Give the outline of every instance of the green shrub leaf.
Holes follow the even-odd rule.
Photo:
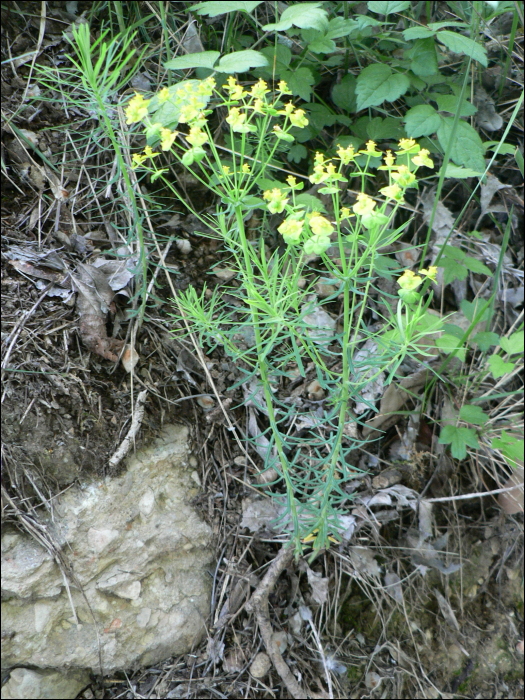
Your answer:
[[[457,165],[462,165],[476,171],[484,172],[485,168],[484,151],[482,142],[480,137],[473,127],[465,121],[459,121],[457,125],[454,141],[452,145],[451,158]],[[451,137],[452,133],[454,117],[442,117],[440,126],[437,131],[437,136],[442,149],[445,151]]]
[[[486,49],[471,39],[458,33],[447,30],[443,30],[436,33],[437,39],[453,52],[459,54],[465,54],[480,63],[485,67],[488,65]]]
[[[248,13],[251,13],[263,0],[257,0],[255,1],[240,1],[202,2],[194,5],[189,8],[191,12],[197,12],[198,15],[214,17],[219,15],[237,11]]]
[[[290,6],[282,13],[280,22],[263,26],[264,31],[285,31],[294,26],[305,29],[313,28],[322,31],[328,29],[328,21],[326,11],[320,7],[321,3],[306,3],[302,2],[295,5]]]
[[[393,102],[406,92],[410,86],[410,82],[407,76],[402,74],[394,74],[389,66],[381,64],[373,64],[364,69],[357,78],[356,92],[357,98],[357,110],[359,111],[367,107],[380,105],[385,101]]]
[[[214,51],[203,51],[205,52],[194,53],[176,57],[166,62],[164,66],[169,69],[178,70],[194,68],[198,67],[203,68],[213,69],[216,62],[220,55],[220,52]]]
[[[499,344],[500,338],[496,333],[490,332],[479,332],[474,336],[472,340],[477,344],[479,348],[482,352],[486,352],[491,346],[496,346]]]
[[[479,448],[479,443],[474,429],[470,428],[458,427],[451,425],[445,425],[441,431],[439,439],[439,444],[450,444],[452,456],[457,459],[464,459],[466,456],[466,445],[476,449]]]
[[[293,95],[301,97],[303,100],[308,101],[312,93],[312,87],[315,83],[315,79],[310,69],[306,67],[301,67],[294,71],[286,71],[282,73],[281,78],[285,80],[293,94]]]
[[[339,84],[334,85],[332,92],[332,100],[336,106],[343,110],[350,112],[355,112],[356,108],[356,97],[355,93],[356,83],[356,78],[350,74],[344,76]]]
[[[404,119],[407,135],[413,138],[424,136],[428,136],[436,132],[441,123],[441,118],[433,107],[429,105],[417,105],[406,112]]]
[[[268,60],[261,52],[248,49],[243,51],[235,52],[223,56],[215,69],[224,73],[238,73],[250,70],[250,68],[263,67],[268,65]]]
[[[524,331],[518,331],[514,333],[508,338],[506,337],[501,337],[500,345],[504,351],[510,355],[518,354],[524,352]]]
[[[489,359],[488,363],[492,374],[493,378],[496,379],[508,373],[512,372],[515,366],[514,362],[505,362],[498,354],[493,354]]]
[[[460,410],[459,417],[464,421],[471,424],[476,425],[482,426],[488,421],[488,417],[480,407],[475,405],[469,404],[465,404]]]
[[[389,1],[382,1],[370,0],[367,4],[369,10],[374,13],[385,15],[403,11],[410,7],[410,1],[402,0],[397,1],[393,0]]]

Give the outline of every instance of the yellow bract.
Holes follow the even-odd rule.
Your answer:
[[[126,117],[126,124],[130,125],[134,123],[142,121],[148,114],[148,106],[151,100],[144,100],[142,94],[136,93],[135,97],[131,99],[125,111]]]
[[[401,288],[407,291],[414,291],[420,285],[422,281],[421,277],[410,270],[406,270],[403,275],[399,278],[398,283]]]
[[[376,204],[369,196],[364,193],[360,193],[357,197],[357,202],[352,207],[355,214],[362,216],[368,215],[372,212],[376,205]]]

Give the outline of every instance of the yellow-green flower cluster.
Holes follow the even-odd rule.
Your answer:
[[[427,277],[433,281],[436,282],[437,266],[432,266],[427,269],[421,269],[417,275],[412,270],[406,270],[398,280],[398,284],[401,288],[398,292],[399,296],[407,303],[412,303],[418,301],[419,295],[417,289],[421,284],[423,280],[423,277]]]

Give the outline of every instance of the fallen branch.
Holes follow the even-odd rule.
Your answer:
[[[126,436],[120,446],[109,461],[109,466],[114,467],[118,465],[127,454],[141,425],[145,409],[144,405],[148,391],[145,390],[140,392],[136,401],[132,423],[130,428]]]
[[[291,563],[293,556],[293,547],[289,544],[284,545],[270,566],[266,574],[254,592],[247,606],[246,610],[255,612],[260,631],[268,654],[276,670],[293,698],[303,699],[312,696],[304,692],[284,660],[278,647],[272,641],[272,628],[269,617],[268,599],[281,573]]]

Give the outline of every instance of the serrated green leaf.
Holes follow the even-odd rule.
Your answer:
[[[453,95],[442,95],[433,93],[431,98],[437,102],[439,110],[448,112],[454,114],[458,111],[459,105],[459,96]],[[461,109],[460,116],[462,117],[471,116],[477,112],[477,108],[466,100],[463,100],[461,104]]]
[[[487,266],[477,259],[469,256],[466,256],[464,260],[464,265],[471,271],[478,274],[483,274],[490,277],[494,274]]]
[[[289,149],[287,155],[287,161],[292,162],[298,163],[302,160],[307,157],[308,153],[307,149],[301,144],[296,144]]]
[[[321,3],[306,3],[302,2],[295,5],[289,6],[282,14],[279,22],[274,24],[270,24],[263,26],[263,31],[285,31],[294,26],[305,29],[311,28],[322,31],[328,29],[328,21],[326,11],[320,7]]]
[[[518,354],[524,352],[524,331],[518,331],[514,333],[508,338],[506,337],[501,337],[500,345],[503,350],[510,355]]]
[[[219,15],[237,11],[248,13],[251,13],[263,0],[257,0],[255,1],[227,1],[215,2],[211,1],[198,3],[190,7],[189,10],[203,16],[207,16],[214,17]]]
[[[457,350],[456,355],[463,363],[465,360],[465,349],[460,347],[460,340],[453,335],[446,333],[441,336],[435,339],[435,345],[445,354],[449,354]]]
[[[326,37],[330,39],[338,39],[347,36],[357,29],[358,25],[354,20],[345,18],[340,16],[336,16],[330,20],[326,33]]]
[[[523,439],[520,440],[502,430],[501,438],[494,438],[492,442],[492,448],[501,450],[507,462],[510,466],[516,468],[518,460],[522,462],[525,458],[524,449],[525,444]]]
[[[407,76],[400,74],[393,74],[389,66],[382,64],[373,64],[364,69],[357,78],[356,92],[357,100],[357,111],[370,106],[376,106],[382,104],[384,101],[393,102],[406,92],[410,86],[410,82]]]
[[[464,260],[466,256],[465,252],[460,248],[454,246],[446,245],[444,248],[444,255],[450,258],[460,261]]]
[[[479,332],[474,336],[472,340],[477,344],[479,348],[482,352],[486,352],[491,346],[495,346],[499,344],[500,338],[496,333],[490,332]]]
[[[415,75],[424,78],[434,75],[438,72],[438,64],[434,38],[430,37],[425,39],[420,39],[416,41],[413,47],[406,52],[406,56],[411,59],[410,67]]]
[[[412,138],[417,138],[423,136],[428,136],[436,132],[439,127],[441,122],[441,118],[433,107],[429,105],[417,105],[406,112],[404,119],[407,135]]]
[[[445,425],[441,431],[439,439],[439,444],[450,444],[452,456],[457,459],[464,459],[466,456],[466,445],[475,448],[479,448],[479,444],[474,429],[461,427],[457,427],[452,425]]]
[[[444,284],[447,285],[451,283],[456,279],[463,280],[467,277],[468,272],[464,266],[452,258],[451,257],[443,256],[438,263],[438,267],[442,267],[444,270]]]
[[[405,0],[394,0],[388,1],[370,0],[367,4],[369,10],[374,13],[385,15],[404,11],[410,6],[410,2]]]
[[[312,92],[312,86],[315,82],[315,78],[309,68],[305,67],[301,67],[294,71],[285,71],[281,76],[283,80],[287,83],[294,96],[298,96],[308,102]]]
[[[424,39],[434,36],[436,34],[433,30],[423,27],[410,27],[402,32],[403,36],[406,41]]]
[[[315,54],[326,53],[333,53],[336,49],[336,44],[332,39],[328,39],[323,32],[319,32],[318,30],[310,29],[306,30],[303,30],[302,35],[304,40],[308,47],[308,50]]]
[[[405,137],[406,135],[405,131],[401,125],[401,118],[389,117],[382,119],[381,117],[377,117],[370,120],[367,125],[367,133],[370,139],[377,141],[388,139],[394,140],[398,140]]]
[[[214,51],[206,51],[203,52],[188,54],[174,58],[164,64],[164,67],[168,69],[179,70],[194,68],[198,67],[203,68],[213,69],[216,62],[220,55],[220,52]]]
[[[454,164],[449,162],[446,169],[445,174],[445,178],[466,179],[473,177],[477,177],[479,178],[484,174],[481,172],[475,171],[469,168],[465,168],[461,166],[454,165]]]
[[[332,100],[336,106],[349,112],[355,112],[356,104],[355,88],[356,86],[356,79],[352,74],[347,74],[342,78],[341,82],[333,87],[332,94]]]
[[[484,151],[481,139],[475,130],[466,121],[458,121],[457,127],[451,151],[451,159],[457,164],[470,168],[475,171],[479,171],[483,172],[485,168]],[[441,123],[437,131],[437,137],[443,151],[445,152],[452,134],[454,119],[453,117],[442,118]]]
[[[488,420],[488,417],[480,407],[475,405],[469,404],[464,404],[460,410],[459,417],[464,421],[471,424],[480,426],[485,425]]]
[[[505,362],[498,354],[494,354],[489,358],[488,362],[493,378],[496,379],[508,373],[512,372],[516,364],[512,362]]]
[[[243,51],[235,52],[223,56],[216,67],[216,70],[225,73],[238,73],[245,72],[253,68],[268,66],[268,60],[261,52],[248,49]]]
[[[319,132],[326,126],[332,126],[336,121],[336,115],[331,112],[328,108],[321,104],[317,103],[308,103],[301,106],[304,108],[309,122],[316,131]]]
[[[322,213],[327,212],[321,200],[314,196],[306,193],[302,193],[297,195],[295,199],[296,203],[300,205],[305,207],[307,211],[317,211]]]
[[[275,69],[275,75],[280,77],[283,71],[288,70],[291,60],[292,54],[289,48],[282,44],[277,44],[276,46],[266,47],[262,48],[260,52],[268,59],[268,67],[272,74]]]
[[[464,334],[464,329],[454,324],[445,323],[443,326],[445,333],[449,334],[459,339],[462,339]]]
[[[460,302],[460,307],[463,313],[467,318],[471,323],[484,305],[484,301],[482,300],[475,302],[471,302],[465,299]],[[488,320],[490,313],[490,309],[486,308],[481,317],[478,321],[479,322]]]
[[[486,49],[473,40],[458,33],[447,30],[443,30],[436,33],[437,39],[453,52],[459,54],[464,54],[471,57],[485,67],[488,65]]]

